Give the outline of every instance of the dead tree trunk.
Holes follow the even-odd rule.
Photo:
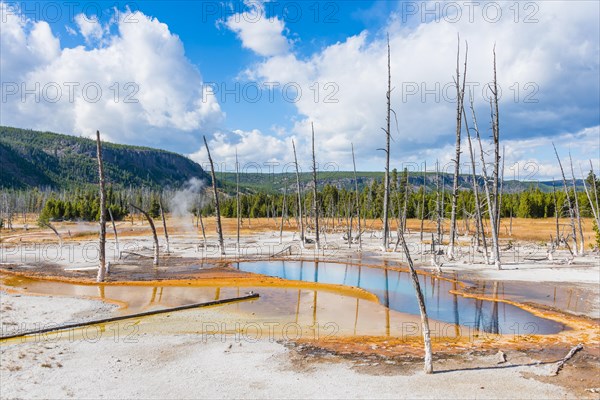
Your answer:
[[[443,208],[440,197],[440,178],[439,167],[439,163],[436,159],[436,213],[437,235],[437,242],[441,247],[442,241],[442,208]]]
[[[402,213],[400,215],[400,200],[399,195],[397,195],[398,201],[397,199],[399,209],[397,221],[397,233],[398,237],[394,248],[394,252],[396,252],[400,241],[401,234],[405,232],[406,228],[407,212],[408,201],[409,191],[409,180],[408,171],[406,168],[403,175],[405,175],[404,179],[405,185],[405,189],[402,207],[401,208]]]
[[[304,248],[305,241],[304,234],[303,214],[302,211],[302,200],[300,186],[299,168],[294,140],[292,140],[293,150],[295,163],[296,173],[297,192],[298,208],[298,221],[300,232],[300,239],[302,248]]]
[[[403,234],[406,230],[407,220],[407,209],[408,205],[409,189],[409,174],[408,169],[405,169],[406,176],[405,177],[405,191],[404,195],[402,211],[401,223],[401,227]]]
[[[318,195],[317,186],[317,174],[315,154],[314,135],[314,126],[311,122],[312,136],[312,153],[313,175],[313,206],[315,222],[315,247],[318,253],[320,247],[319,236],[319,205],[317,195]],[[351,238],[348,239],[351,240]]]
[[[170,254],[170,245],[167,227],[165,215],[163,206],[162,201],[162,197],[163,196],[159,195],[159,205],[161,216],[166,244],[166,254]]]
[[[105,280],[106,270],[106,201],[105,182],[103,165],[102,154],[102,148],[99,131],[96,132],[97,156],[99,176],[100,215],[99,252],[99,265],[97,277],[97,282],[102,282]]]
[[[384,181],[384,193],[383,216],[383,251],[386,252],[388,247],[388,237],[389,233],[388,218],[389,200],[390,190],[389,186],[390,180],[389,175],[390,153],[391,122],[391,73],[390,52],[389,33],[388,35],[387,41],[388,53],[388,89],[386,94],[387,100],[387,106],[386,129],[384,130],[386,135],[386,146],[385,151],[386,161]]]
[[[237,220],[236,243],[236,248],[238,255],[240,252],[240,231],[241,215],[240,202],[239,179],[239,165],[237,151],[236,147],[235,157],[236,155],[236,212]]]
[[[563,182],[563,186],[565,193],[568,206],[570,221],[572,230],[573,240],[573,251],[577,256],[577,236],[574,218],[574,211],[572,205],[564,171],[562,164],[554,143],[553,142],[553,147],[558,161],[561,172]]]
[[[467,64],[468,44],[466,48],[462,87],[460,85],[460,80],[461,80],[459,68],[460,52],[460,37],[458,37],[458,44],[456,64],[456,79],[455,83],[457,96],[456,127],[455,161],[452,200],[451,216],[450,227],[450,234],[448,250],[448,256],[450,260],[454,260],[454,252],[455,242],[457,234],[456,229],[456,219],[458,198],[458,194],[460,167],[461,141],[462,121],[463,112],[462,112],[466,80],[466,72]]]
[[[209,147],[206,140],[206,138],[204,135],[204,142],[206,147],[210,165],[211,169],[211,173],[213,190],[215,203],[216,213],[216,227],[218,238],[221,256],[225,256],[225,250],[222,229],[220,214],[219,196],[218,195],[217,184],[213,161],[211,157]]]
[[[584,238],[581,218],[578,198],[577,194],[576,183],[573,166],[572,157],[569,150],[570,167],[572,175],[572,185],[574,193],[575,203],[575,207],[574,211],[577,219],[578,226],[580,238],[579,247],[579,253],[583,256],[585,249],[584,242]]]
[[[204,223],[203,224],[203,220],[200,210],[198,215],[199,217],[199,221],[203,238],[203,246],[206,252],[207,241]]]
[[[425,211],[426,189],[426,163],[425,161],[424,166],[423,176],[422,193],[421,216],[420,227],[420,241],[423,242],[424,228]]]
[[[403,232],[401,234],[401,241],[407,260],[409,266],[410,274],[413,285],[419,306],[422,326],[422,331],[424,342],[425,355],[424,360],[424,369],[425,373],[429,374],[433,373],[432,352],[430,332],[427,313],[424,298],[420,286],[417,273],[416,273],[412,259],[409,252],[409,249],[404,238]]]
[[[505,148],[503,145],[502,156],[502,162],[500,176],[500,184],[498,196],[498,202],[497,219],[497,225],[498,233],[501,225],[502,203],[503,187],[504,181],[504,177],[505,155]]]
[[[598,192],[596,184],[596,179],[593,179],[592,182],[592,187],[594,194],[596,209],[598,213],[599,218],[600,216],[600,209],[598,197]],[[589,160],[590,164],[590,170],[592,174],[593,177],[595,178],[596,174],[595,176],[592,160],[591,159]],[[600,230],[600,224],[599,222],[598,227]]]
[[[154,245],[154,252],[153,265],[157,267],[159,264],[159,244],[158,237],[154,223],[152,217],[145,211],[139,207],[132,204],[130,204],[131,207],[137,210],[144,215],[150,226],[153,235]]]
[[[500,251],[499,248],[498,231],[496,228],[496,220],[495,216],[496,214],[494,209],[495,205],[492,201],[488,178],[484,153],[479,130],[478,127],[474,108],[472,94],[470,97],[470,106],[472,114],[474,128],[479,145],[480,155],[482,166],[482,170],[484,181],[484,186],[488,208],[488,213],[491,227],[494,262],[497,268],[501,269]]]
[[[557,362],[551,374],[552,375],[558,375],[558,374],[563,367],[565,363],[575,355],[575,354],[583,349],[583,345],[584,344],[580,343],[578,345],[570,349],[570,350],[566,356],[562,359]]]
[[[356,167],[354,149],[353,145],[351,142],[352,150],[353,167],[354,175],[355,190],[356,204],[358,224],[358,240],[359,250],[362,250],[362,232],[361,228],[360,197],[358,187],[358,183],[356,171]]]
[[[556,235],[556,245],[558,248],[559,244],[560,237],[559,222],[559,210],[557,201],[555,185],[554,181],[554,177],[552,182],[553,188],[553,197],[555,213],[555,217]]]
[[[61,236],[55,227],[49,222],[44,222],[40,223],[41,226],[45,226],[52,230],[59,240],[59,246],[62,247],[63,243],[62,237]]]
[[[479,187],[477,179],[475,159],[472,142],[465,110],[463,106],[463,112],[465,127],[467,133],[468,145],[472,170],[471,172],[474,195],[476,219],[477,233],[477,247],[483,242],[485,262],[489,263],[489,257],[482,217],[481,209],[481,205],[479,197]]]
[[[288,187],[287,180],[287,174],[284,180],[284,190],[282,207],[281,216],[281,222],[280,231],[279,244],[283,243],[282,242],[282,239],[284,223],[286,211],[287,193],[287,185]]]
[[[599,211],[595,205],[589,192],[583,172],[583,171],[580,164],[580,171],[582,175],[584,188],[592,213],[598,227],[600,227],[600,215]],[[594,176],[593,173],[593,169],[592,172],[592,176]],[[594,189],[595,191],[595,186]]]
[[[112,212],[110,208],[107,208],[111,221],[114,234],[115,238],[115,244],[116,250],[118,257],[118,259],[121,259],[120,246],[119,248],[118,234],[117,232],[115,223]]]
[[[499,201],[498,193],[499,187],[499,169],[500,163],[499,140],[500,135],[499,120],[499,110],[496,65],[496,56],[495,47],[494,45],[493,54],[493,87],[492,91],[494,107],[494,111],[492,113],[492,119],[494,151],[493,188],[493,197],[494,205],[493,209],[495,214],[489,218],[495,218],[496,221],[499,221]],[[497,238],[499,235],[499,224],[495,224],[496,234]]]

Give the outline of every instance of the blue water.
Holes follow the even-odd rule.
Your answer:
[[[419,275],[419,280],[424,296],[429,318],[444,322],[463,326],[477,331],[495,334],[512,334],[517,335],[540,334],[552,334],[564,330],[564,324],[538,317],[518,307],[506,303],[473,299],[451,294],[449,291],[457,288],[455,283],[429,276]],[[238,263],[233,266],[244,271],[292,280],[346,285],[361,288],[376,295],[381,303],[392,310],[412,314],[419,315],[419,308],[409,273],[372,267],[333,263],[298,261],[268,261]]]

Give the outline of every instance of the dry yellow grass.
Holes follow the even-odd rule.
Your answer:
[[[551,235],[556,237],[556,223],[554,218],[535,219],[513,218],[511,223],[509,218],[501,220],[500,238],[530,241],[549,241]],[[95,225],[91,223],[58,222],[54,224],[63,235],[65,240],[82,240],[96,236]],[[0,238],[17,235],[22,237],[24,241],[28,241],[27,236],[38,239],[41,232],[48,232],[51,240],[53,235],[48,229],[40,229],[35,222],[37,218],[35,215],[27,215],[27,221],[29,228],[27,232],[22,228],[24,222],[20,216],[14,219],[13,224],[19,228],[12,231],[2,230],[0,234]],[[270,231],[279,231],[281,218],[245,218],[242,220],[241,235],[249,235],[255,233]],[[200,235],[200,228],[196,226],[191,217],[186,218],[169,216],[167,220],[167,227],[170,234],[182,234],[194,230]],[[134,236],[149,233],[149,227],[144,219],[135,218],[133,226],[128,219],[117,223],[120,236]],[[592,218],[583,218],[582,222],[586,247],[594,242],[595,236],[592,226]],[[235,235],[237,222],[236,218],[222,218],[223,234],[227,236]],[[346,223],[345,219],[334,219],[321,220],[321,226],[334,227],[338,230],[342,230]],[[208,237],[216,234],[216,219],[212,217],[204,218],[205,229]],[[561,234],[566,235],[571,232],[568,218],[559,219],[559,227]],[[366,229],[382,229],[382,220],[367,219]],[[409,219],[407,225],[410,232],[417,232],[420,228],[420,219]],[[291,218],[284,223],[284,231],[294,231],[298,229],[295,219]],[[436,232],[436,221],[425,220],[424,225],[424,232]],[[465,221],[458,219],[457,224],[460,235],[466,232]],[[155,222],[156,227],[159,234],[163,234],[162,221],[158,218]],[[472,219],[469,223],[469,235],[475,234],[475,225]],[[445,220],[443,229],[446,234],[449,230],[449,221]],[[109,222],[107,229],[108,236],[112,235],[112,228]],[[396,230],[396,220],[391,220],[391,229]],[[486,224],[486,231],[489,232],[489,224]],[[65,232],[71,232],[70,238]]]

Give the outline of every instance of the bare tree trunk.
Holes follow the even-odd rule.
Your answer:
[[[237,151],[237,147],[235,152],[236,158],[236,208],[237,224],[236,241],[237,247],[236,249],[239,256],[240,250],[240,231],[241,215],[240,202],[239,179],[239,165]]]
[[[553,199],[555,212],[555,216],[556,236],[556,245],[558,248],[560,236],[559,223],[559,210],[557,201],[555,185],[554,178],[553,179],[552,185],[553,187]]]
[[[44,222],[39,225],[44,226],[45,226],[52,230],[59,240],[59,246],[62,247],[63,243],[62,237],[61,236],[55,227],[49,222]]]
[[[161,216],[166,244],[166,254],[170,254],[170,245],[167,227],[165,215],[164,210],[162,203],[162,195],[163,194],[159,195],[159,205]]]
[[[443,241],[444,230],[445,208],[445,183],[444,174],[443,171],[441,176],[442,178],[441,198],[441,202],[440,227],[441,228],[440,233],[440,243],[439,241],[440,246],[442,245]]]
[[[499,214],[499,199],[498,195],[499,183],[499,167],[500,163],[499,140],[500,133],[499,122],[499,114],[498,91],[497,84],[496,61],[496,56],[495,47],[494,45],[493,54],[493,71],[494,75],[493,82],[493,88],[492,92],[495,111],[492,116],[493,137],[494,147],[493,191],[493,196],[494,206],[493,208],[494,212]],[[495,227],[497,238],[499,235],[499,226],[497,223]],[[495,213],[492,217],[498,220],[498,217]]]
[[[440,197],[440,178],[439,167],[439,163],[436,159],[436,216],[437,222],[436,220],[437,226],[437,242],[441,247],[442,241],[442,218],[443,208]]]
[[[597,226],[600,227],[600,215],[599,211],[595,206],[591,196],[588,189],[583,171],[580,164],[580,171],[582,175],[584,188],[593,215]],[[593,175],[593,171],[592,169],[592,173]]]
[[[102,154],[102,148],[99,131],[96,132],[97,156],[99,176],[100,215],[99,252],[99,265],[97,277],[97,282],[102,282],[105,280],[106,270],[106,201],[105,182],[103,165]]]
[[[463,106],[463,113],[468,142],[469,151],[472,169],[472,176],[474,196],[476,217],[477,235],[477,246],[480,246],[480,240],[481,238],[484,248],[485,262],[489,263],[489,257],[482,217],[481,209],[481,205],[479,197],[479,188],[477,179],[475,159],[472,142],[465,110]]]
[[[407,260],[409,266],[410,274],[413,285],[419,306],[422,326],[422,331],[424,342],[425,355],[424,360],[424,369],[425,373],[429,374],[433,373],[432,352],[430,332],[427,313],[424,298],[420,286],[417,273],[416,273],[412,259],[410,255],[409,249],[404,238],[404,236],[401,232],[401,241]]]
[[[599,218],[600,216],[600,209],[598,197],[598,191],[596,185],[596,179],[593,179],[592,184],[592,186],[594,194],[596,209],[598,212]],[[594,178],[595,176],[592,160],[591,162],[591,159],[589,160],[590,164],[590,170]],[[600,230],[600,224],[599,222],[598,227]],[[585,181],[585,176],[584,179]]]
[[[574,211],[577,219],[578,226],[580,238],[579,247],[579,253],[583,256],[585,249],[584,242],[584,238],[581,218],[580,213],[579,203],[577,194],[576,183],[573,166],[572,157],[570,151],[569,152],[570,165],[572,176],[572,184],[574,193],[575,201],[575,207]]]
[[[205,251],[206,250],[207,242],[204,223],[203,224],[203,219],[201,214],[199,211],[199,221],[203,238],[203,243]]]
[[[407,210],[409,191],[409,174],[408,169],[406,169],[405,186],[405,191],[403,204],[401,222],[401,227],[403,234],[406,230],[407,218]]]
[[[205,136],[204,137],[204,142],[206,147],[210,165],[211,169],[212,184],[213,188],[215,204],[216,212],[216,227],[220,249],[220,253],[223,257],[225,254],[225,250],[222,229],[220,214],[219,196],[218,195],[216,176],[214,170],[214,166],[213,161],[211,157],[209,148]]]
[[[283,243],[282,242],[282,239],[284,223],[285,216],[287,209],[286,211],[287,203],[287,188],[288,184],[287,179],[287,174],[284,181],[284,189],[283,200],[282,209],[281,220],[280,233],[279,244]]]
[[[115,237],[115,244],[118,257],[118,259],[121,259],[120,246],[119,248],[118,234],[117,232],[115,223],[112,212],[110,208],[107,208],[111,221],[113,230]]]
[[[318,253],[320,247],[319,234],[319,205],[317,195],[318,195],[317,186],[317,175],[315,155],[314,136],[314,126],[311,122],[312,136],[312,153],[313,175],[313,204],[315,223],[315,247]],[[348,239],[351,240],[351,238]]]
[[[426,162],[425,160],[424,167],[423,175],[422,196],[421,212],[420,231],[420,241],[423,242],[424,228],[425,209],[426,191]]]
[[[352,200],[351,202],[348,198],[348,201],[345,208],[346,208],[346,218],[347,228],[348,246],[349,250],[351,248],[352,240],[352,231],[353,219],[352,204]]]
[[[458,44],[456,64],[456,81],[455,83],[457,95],[456,128],[455,164],[452,199],[449,245],[448,250],[448,255],[450,260],[454,260],[454,252],[455,242],[457,234],[456,229],[456,220],[458,196],[458,192],[460,168],[461,140],[463,105],[466,80],[466,75],[468,48],[468,43],[466,49],[464,66],[463,81],[461,90],[460,81],[459,61],[460,59],[460,35],[458,38]]]
[[[552,372],[551,371],[551,375],[556,376],[560,371],[563,367],[566,362],[570,359],[578,352],[583,349],[583,345],[584,344],[580,343],[578,345],[570,349],[570,350],[567,355],[556,364]]]
[[[472,96],[470,96],[470,105],[472,113],[473,122],[477,140],[478,140],[480,151],[480,156],[482,164],[482,170],[484,181],[484,186],[488,208],[488,212],[490,221],[492,237],[492,241],[494,260],[495,264],[498,269],[501,269],[501,264],[499,247],[498,232],[496,228],[496,220],[495,216],[494,203],[492,202],[488,179],[487,171],[484,153],[475,113]]]
[[[504,179],[505,154],[505,146],[503,146],[502,155],[502,161],[500,177],[500,185],[498,199],[497,222],[498,232],[499,232],[501,224],[502,202],[503,189]]]
[[[297,159],[295,144],[294,140],[292,140],[293,149],[296,171],[296,175],[298,206],[298,222],[300,230],[300,239],[302,248],[304,248],[305,241],[304,234],[303,214],[302,211],[302,200],[300,188],[299,167]]]
[[[359,250],[362,250],[362,232],[361,228],[360,197],[358,187],[358,183],[356,171],[356,167],[354,149],[353,145],[351,142],[352,150],[353,167],[354,175],[355,190],[356,204],[358,224],[358,238]]]
[[[148,222],[150,226],[153,235],[154,245],[154,251],[153,266],[159,266],[159,243],[157,234],[155,226],[151,216],[147,212],[133,204],[130,204],[130,206],[142,213]]]
[[[577,236],[574,218],[574,211],[572,206],[567,184],[566,179],[560,158],[556,149],[556,148],[553,142],[553,147],[558,161],[562,176],[563,182],[563,187],[565,192],[566,198],[567,204],[568,202],[568,207],[573,238],[573,250],[577,256]]]
[[[386,156],[386,161],[384,181],[383,229],[383,251],[387,252],[389,229],[388,222],[389,196],[390,192],[389,183],[390,145],[391,127],[391,75],[390,52],[389,33],[388,35],[387,41],[388,53],[388,89],[386,94],[387,100],[387,110],[386,127],[385,131],[386,135],[386,146],[385,150]]]

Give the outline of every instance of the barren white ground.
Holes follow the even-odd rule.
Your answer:
[[[427,376],[417,368],[384,376],[365,373],[364,368],[356,368],[355,362],[334,357],[326,361],[298,363],[299,354],[279,343],[266,341],[235,343],[232,338],[203,340],[200,335],[171,335],[154,333],[150,335],[139,334],[132,343],[105,334],[97,341],[76,339],[53,342],[38,341],[5,343],[0,346],[0,398],[327,398],[558,398],[573,397],[562,388],[524,377],[522,373],[547,376],[548,366],[519,366],[531,360],[509,360],[505,368],[484,368],[498,366],[494,357],[478,359],[476,365],[465,368],[446,367],[444,362],[437,362],[436,370],[445,372]],[[482,263],[481,254],[475,254],[472,263],[466,253],[462,259],[443,265],[444,272],[463,272],[486,279],[532,282],[564,282],[594,289],[600,278],[600,267],[597,253],[571,259],[566,252],[555,252],[553,261],[539,259],[543,249],[524,248],[506,254],[505,270],[500,271]],[[93,300],[2,294],[1,320],[4,330],[23,322],[56,322],[110,315],[111,307]],[[406,258],[402,253],[381,252],[376,232],[365,236],[363,253],[358,253],[355,244],[350,250],[339,236],[329,235],[327,248],[321,250],[320,258],[341,262],[360,259],[380,264],[385,258],[391,265]],[[94,268],[95,262],[86,261],[82,251],[86,242],[66,243],[61,255],[50,260],[41,256],[42,248],[25,254],[22,247],[4,246],[0,262],[18,264],[26,270],[28,264],[50,261],[68,268]],[[277,231],[245,237],[242,250],[244,256],[265,258],[286,248],[293,240],[293,234],[285,232],[282,245]],[[172,235],[170,248],[176,255],[201,258],[205,253],[195,247],[201,240],[190,235]],[[423,269],[430,269],[428,248],[418,245],[418,235],[411,235],[409,241],[415,248],[413,255]],[[151,254],[151,243],[146,237],[130,238],[126,240],[135,244],[135,252]],[[234,241],[228,240],[227,258],[233,259],[238,256]],[[309,249],[293,256],[311,259],[316,255]],[[597,317],[598,306],[590,314]],[[597,288],[594,303],[598,304]]]
[[[299,367],[295,361],[299,356],[280,343],[266,341],[238,343],[232,338],[206,338],[196,335],[138,335],[130,342],[106,333],[98,341],[80,339],[2,344],[0,348],[0,399],[65,398],[145,398],[168,399],[193,398],[472,398],[572,398],[562,388],[522,377],[521,372],[548,375],[546,366],[461,370],[426,375],[418,370],[403,375],[399,368],[398,374],[377,376],[354,370],[355,362],[334,358],[330,360],[304,363]],[[101,316],[110,313],[110,308],[96,301],[55,297],[19,296],[2,293],[2,324],[10,324],[16,321],[57,322],[79,318],[85,313]],[[497,361],[493,356],[478,360],[478,367],[495,366]],[[445,369],[444,362],[435,366],[440,371]],[[509,360],[518,364],[521,360]]]

